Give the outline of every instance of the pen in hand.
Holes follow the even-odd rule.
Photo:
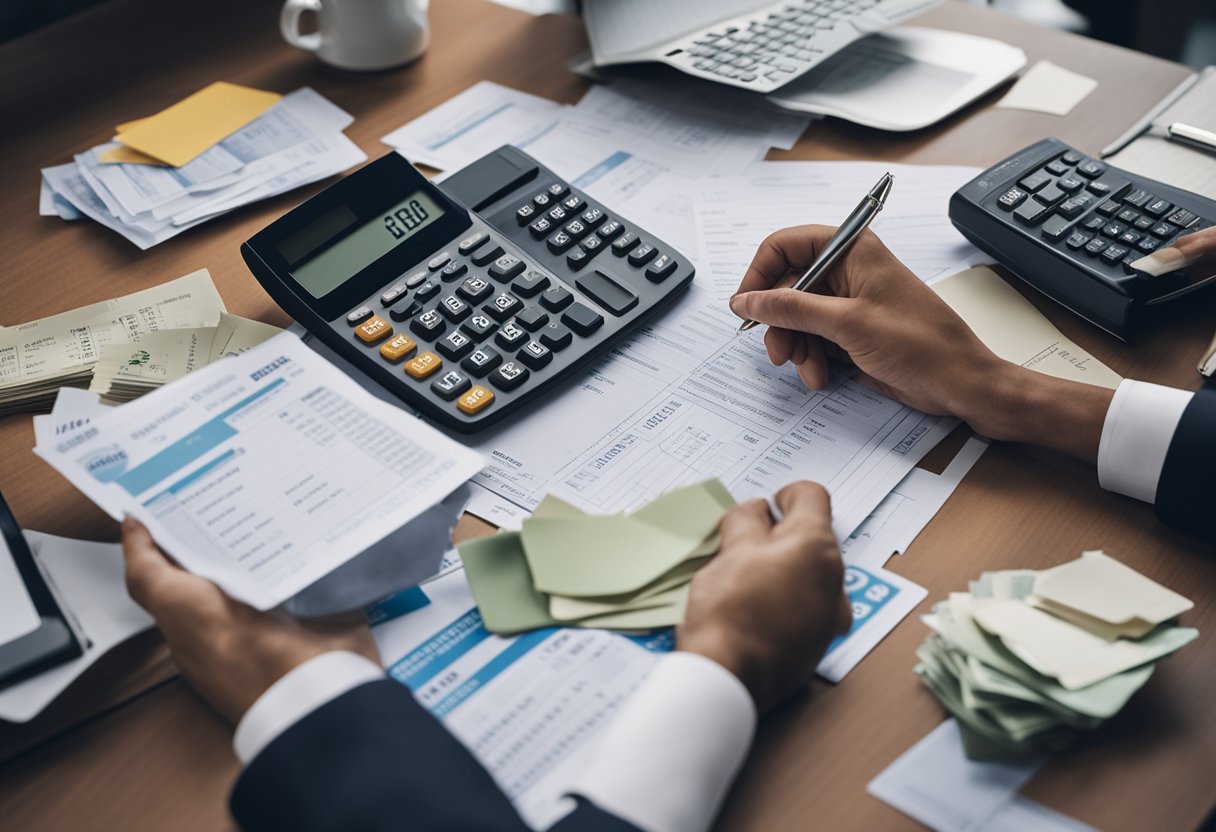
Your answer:
[[[883,175],[878,182],[863,198],[859,204],[838,228],[823,249],[791,288],[799,291],[810,292],[821,278],[856,240],[883,207],[892,187],[893,177],[889,172]],[[737,334],[748,331],[757,325],[758,321],[747,319],[739,328]]]

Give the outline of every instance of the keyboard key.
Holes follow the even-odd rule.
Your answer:
[[[415,293],[415,298],[420,301],[427,301],[439,293],[440,289],[440,284],[432,281],[428,281],[419,287]]]
[[[458,294],[467,301],[472,304],[478,303],[493,293],[494,287],[487,281],[478,277],[471,277],[463,282],[457,290]]]
[[[539,240],[547,236],[555,226],[552,220],[547,217],[541,217],[532,223],[529,228],[532,237]]]
[[[460,261],[452,261],[445,266],[441,271],[441,278],[445,281],[453,281],[460,278],[468,272],[468,268],[466,264]]]
[[[564,325],[555,321],[548,324],[540,330],[539,337],[540,342],[554,352],[559,352],[567,347],[572,343],[573,337],[571,330]]]
[[[1091,179],[1095,179],[1105,173],[1107,169],[1105,165],[1095,160],[1090,159],[1082,162],[1076,168],[1077,173],[1086,178]]]
[[[1034,198],[1040,202],[1051,207],[1059,203],[1066,195],[1065,191],[1053,184],[1044,188],[1035,194]]]
[[[446,401],[451,401],[471,387],[472,382],[468,377],[456,371],[452,370],[432,382],[431,388],[434,393]]]
[[[511,287],[516,293],[525,298],[533,297],[549,286],[549,278],[539,271],[531,270],[513,282]]]
[[[580,217],[581,221],[590,228],[594,228],[606,220],[606,214],[599,208],[592,207],[583,212]]]
[[[547,245],[550,251],[556,254],[562,253],[572,245],[575,241],[570,235],[563,231],[560,231],[548,238]]]
[[[1159,218],[1166,214],[1173,206],[1167,200],[1161,199],[1157,199],[1147,203],[1144,207],[1145,213],[1150,215],[1155,218]]]
[[[1128,204],[1138,208],[1155,199],[1150,193],[1142,189],[1137,189],[1123,197],[1123,201]]]
[[[491,278],[503,282],[510,280],[525,271],[525,264],[521,259],[513,255],[506,254],[496,260],[489,268],[488,272]]]
[[[471,312],[469,305],[459,298],[454,295],[449,295],[441,300],[437,308],[440,313],[449,320],[457,323],[464,320]]]
[[[635,232],[626,232],[619,235],[612,243],[612,251],[614,255],[623,256],[640,243],[640,239]]]
[[[1111,194],[1112,189],[1110,185],[1104,182],[1098,181],[1092,181],[1085,187],[1088,191],[1100,197],[1107,196]]]
[[[647,244],[643,244],[634,249],[628,254],[628,262],[635,267],[639,267],[645,264],[655,257],[657,253],[657,249],[653,245]]]
[[[1151,236],[1146,235],[1139,240],[1136,244],[1136,248],[1140,251],[1146,253],[1150,253],[1160,247],[1164,243]]]
[[[543,306],[551,311],[555,312],[560,311],[573,302],[573,295],[566,288],[559,286],[554,286],[544,292],[540,297],[540,301]]]
[[[1041,228],[1041,233],[1043,237],[1052,241],[1058,241],[1063,238],[1068,231],[1071,225],[1071,221],[1057,213],[1048,218],[1043,224]]]
[[[548,322],[549,318],[548,314],[537,307],[528,307],[516,314],[515,320],[518,325],[529,331],[533,332],[544,326]]]
[[[532,203],[538,208],[544,209],[553,202],[553,198],[546,192],[536,194],[532,199]]]
[[[528,340],[528,332],[514,322],[509,322],[500,329],[495,339],[496,343],[505,350],[509,351],[513,351],[519,347]]]
[[[615,220],[611,220],[598,229],[597,235],[605,240],[613,240],[624,232],[624,227],[621,222]]]
[[[1050,162],[1046,166],[1046,170],[1057,177],[1068,172],[1070,166],[1059,160]]]
[[[490,383],[501,390],[508,391],[515,389],[525,383],[530,373],[526,368],[517,362],[512,361],[504,364],[491,374]]]
[[[999,206],[1006,211],[1010,211],[1019,206],[1028,197],[1028,192],[1018,187],[1012,187],[999,197],[997,201]]]
[[[477,267],[482,267],[492,262],[500,257],[505,253],[502,247],[494,244],[493,246],[485,247],[473,253],[470,259]]]
[[[646,277],[653,282],[661,282],[671,275],[677,269],[677,263],[671,255],[663,254],[654,260],[654,262],[647,269],[645,273]]]
[[[552,351],[537,341],[530,341],[519,351],[517,358],[528,367],[534,370],[540,369],[547,365],[552,359]]]
[[[571,250],[567,257],[567,265],[572,269],[576,271],[580,270],[590,259],[587,251],[580,246]]]
[[[410,327],[413,332],[427,339],[434,339],[445,331],[447,323],[437,310],[430,310],[419,315],[412,321]]]
[[[483,378],[503,362],[502,355],[496,350],[487,346],[481,346],[462,361],[461,366],[472,375],[477,378]]]
[[[429,271],[424,270],[420,270],[411,275],[404,281],[408,289],[415,289],[424,284],[430,277]]]
[[[1124,257],[1121,264],[1124,272],[1128,274],[1134,274],[1137,270],[1133,268],[1131,264],[1142,258],[1144,254],[1137,250],[1132,250],[1126,255]]]
[[[389,337],[393,334],[393,327],[386,321],[378,316],[374,316],[360,325],[355,329],[355,336],[364,344],[374,344]]]
[[[1105,239],[1101,237],[1096,237],[1084,246],[1084,251],[1091,255],[1095,256],[1101,253],[1110,243]]]
[[[1155,220],[1150,216],[1142,216],[1133,223],[1134,228],[1139,231],[1147,231],[1155,225]]]
[[[1141,233],[1129,229],[1118,237],[1118,242],[1127,246],[1134,246],[1139,243],[1143,236]]]
[[[460,241],[458,245],[458,253],[463,256],[466,256],[489,241],[489,235],[484,232],[477,232]]]
[[[1066,200],[1059,206],[1057,210],[1060,215],[1070,219],[1074,219],[1082,213],[1091,201],[1090,197],[1082,195]]]
[[[394,322],[403,322],[408,320],[417,314],[422,311],[422,304],[416,299],[400,307],[390,310],[389,315]]]
[[[546,188],[546,192],[554,199],[559,199],[569,193],[569,188],[563,182],[553,182]]]
[[[484,311],[499,322],[505,321],[523,307],[522,302],[515,296],[507,292],[502,292],[489,303],[483,307]]]
[[[562,321],[580,336],[588,336],[602,325],[605,319],[589,307],[580,303],[573,303],[562,317]]]
[[[1082,223],[1081,227],[1086,230],[1093,231],[1101,229],[1105,224],[1105,219],[1101,216],[1094,214]]]
[[[1111,222],[1104,226],[1101,233],[1105,236],[1113,239],[1118,237],[1126,230],[1126,226],[1116,222]]]
[[[1169,239],[1179,230],[1174,226],[1166,222],[1156,223],[1150,230],[1150,233],[1156,237],[1163,239]]]
[[[363,322],[372,317],[374,313],[370,307],[366,306],[362,306],[348,313],[346,317],[346,321],[349,325],[354,326]]]
[[[1029,193],[1035,192],[1052,182],[1052,177],[1048,174],[1041,171],[1028,175],[1018,182],[1020,188]]]
[[[566,209],[559,205],[551,209],[546,215],[547,217],[555,226],[564,223],[569,216],[569,214]]]
[[[1105,216],[1112,216],[1119,211],[1122,207],[1119,203],[1112,200],[1106,200],[1097,207],[1096,211]]]
[[[1028,225],[1035,225],[1049,214],[1051,209],[1034,200],[1028,200],[1014,211],[1014,216],[1022,223]]]
[[[449,253],[445,251],[432,258],[427,264],[427,268],[433,272],[441,269],[452,259]]]
[[[1180,208],[1166,218],[1169,223],[1185,228],[1189,226],[1199,219],[1198,216],[1191,211]]]
[[[1082,188],[1085,184],[1083,180],[1074,176],[1067,176],[1058,180],[1056,185],[1067,193],[1074,193]]]
[[[467,415],[474,415],[490,406],[494,400],[494,393],[486,387],[479,385],[475,385],[457,400],[457,408]]]
[[[446,335],[436,343],[436,350],[440,355],[453,360],[458,360],[474,349],[474,342],[470,337],[458,330],[454,330]]]
[[[618,317],[636,306],[639,301],[637,294],[621,281],[601,270],[597,269],[575,279],[575,285],[595,303]]]
[[[1070,165],[1075,165],[1082,161],[1083,157],[1078,153],[1074,151],[1067,151],[1061,156],[1062,161]]]
[[[572,194],[561,201],[561,205],[571,213],[576,213],[582,210],[586,207],[586,202],[576,194]]]
[[[406,362],[404,369],[406,374],[416,379],[421,380],[431,375],[442,367],[442,361],[435,353],[427,351],[420,354]]]
[[[564,226],[564,230],[576,240],[581,238],[590,232],[590,228],[581,221],[576,219],[571,221]]]
[[[1127,247],[1117,244],[1112,244],[1101,253],[1101,259],[1106,262],[1113,265],[1118,263],[1128,254],[1129,250]]]
[[[593,235],[583,240],[579,246],[587,253],[589,257],[593,257],[601,251],[606,245],[602,239],[597,236]]]
[[[393,286],[381,294],[380,299],[382,306],[386,307],[390,306],[403,297],[409,291],[403,282]]]
[[[536,208],[530,204],[519,207],[516,213],[517,222],[521,225],[528,224],[536,214]]]
[[[497,323],[484,314],[475,314],[461,324],[461,330],[478,342],[484,339],[497,328]]]
[[[386,360],[392,363],[396,363],[409,357],[416,351],[417,345],[415,341],[407,335],[403,333],[395,336],[381,345],[380,354]]]
[[[1131,223],[1140,218],[1141,214],[1137,211],[1131,208],[1127,208],[1122,210],[1116,215],[1116,219],[1125,223]]]
[[[1079,231],[1074,231],[1065,239],[1065,243],[1071,250],[1078,250],[1088,243],[1093,238],[1089,235]]]

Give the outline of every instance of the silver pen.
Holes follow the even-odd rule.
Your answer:
[[[823,275],[827,273],[837,260],[855,241],[882,209],[893,185],[893,176],[888,172],[883,175],[878,182],[863,198],[859,204],[838,228],[823,249],[800,278],[790,287],[796,290],[810,292]],[[745,332],[756,326],[759,322],[748,318],[739,328],[738,333]]]

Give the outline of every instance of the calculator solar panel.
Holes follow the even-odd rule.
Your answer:
[[[398,154],[386,155],[325,190],[242,244],[242,253],[250,269],[275,300],[309,330],[429,420],[461,432],[474,432],[522,409],[676,297],[693,280],[693,264],[671,246],[592,199],[516,148],[505,145],[434,186]]]
[[[976,177],[952,196],[949,211],[951,220],[968,239],[1012,270],[1019,277],[1078,314],[1122,339],[1128,339],[1147,310],[1216,281],[1216,275],[1195,280],[1180,272],[1152,277],[1133,269],[1130,263],[1186,234],[1211,226],[1216,219],[1216,201],[1114,167],[1092,158],[1052,137],[1022,150]]]

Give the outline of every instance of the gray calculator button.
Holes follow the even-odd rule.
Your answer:
[[[418,271],[408,277],[405,281],[406,287],[412,289],[417,287],[424,283],[428,279],[429,275],[427,271]]]
[[[450,254],[446,251],[437,255],[428,262],[427,266],[430,271],[436,271],[444,267],[451,259]]]
[[[431,388],[438,396],[447,401],[451,401],[471,387],[471,381],[467,376],[455,371],[449,371],[432,383]]]
[[[528,332],[513,322],[509,322],[502,327],[496,337],[496,341],[504,350],[514,350],[528,340]]]
[[[501,390],[508,391],[514,389],[525,383],[529,375],[529,371],[514,360],[505,363],[491,374],[490,381],[493,386]]]
[[[362,306],[350,312],[346,317],[346,320],[349,325],[354,326],[359,324],[371,317],[373,314],[372,310],[366,306]]]
[[[404,296],[407,292],[407,288],[404,283],[399,283],[382,293],[380,297],[381,304],[386,307],[391,305]]]

